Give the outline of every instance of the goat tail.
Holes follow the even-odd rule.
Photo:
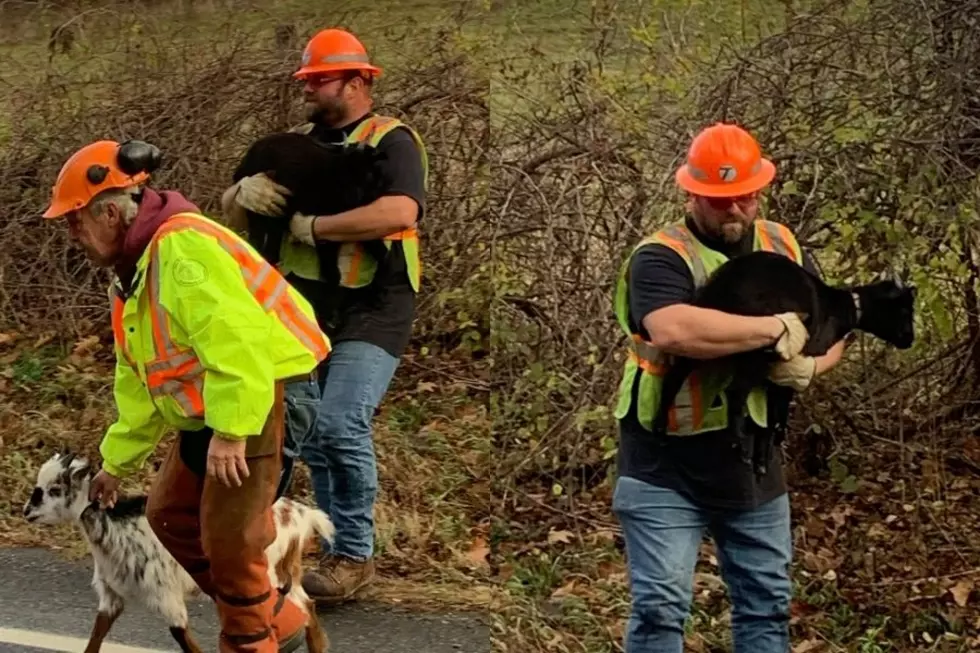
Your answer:
[[[310,508],[308,515],[309,520],[315,532],[332,545],[334,541],[336,529],[329,517],[324,511],[314,508]]]

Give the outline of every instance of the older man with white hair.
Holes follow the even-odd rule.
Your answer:
[[[111,292],[116,359],[114,393],[119,415],[101,440],[102,468],[93,481],[91,496],[105,506],[114,503],[120,479],[141,469],[169,426],[180,432],[152,488],[146,512],[151,526],[165,547],[216,603],[221,625],[221,653],[293,651],[303,642],[307,614],[269,582],[265,550],[276,536],[272,512],[280,475],[284,434],[284,383],[316,384],[312,372],[329,353],[330,341],[318,328],[311,305],[238,235],[202,215],[194,205],[175,190],[156,191],[144,185],[160,162],[160,151],[144,141],[101,141],[85,146],[68,159],[57,178],[45,219],[65,217],[71,237],[95,264],[116,271]]]

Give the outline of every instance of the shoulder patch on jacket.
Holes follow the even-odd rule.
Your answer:
[[[179,258],[174,263],[172,267],[172,275],[176,283],[186,287],[198,285],[208,280],[208,269],[203,263],[195,259]]]

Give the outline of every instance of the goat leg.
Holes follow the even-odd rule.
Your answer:
[[[751,387],[743,382],[737,376],[730,385],[727,390],[729,424],[740,452],[741,462],[751,465],[753,458],[753,437],[746,433],[746,403]]]
[[[98,610],[89,641],[83,653],[98,653],[105,638],[114,623],[123,610],[121,608],[117,610]]]
[[[177,643],[183,653],[203,653],[203,651],[196,642],[190,633],[188,627],[172,626],[169,629],[172,636]]]
[[[759,431],[755,455],[755,471],[759,477],[766,473],[771,456],[773,446],[778,446],[784,438],[788,422],[789,405],[792,399],[793,393],[792,389],[784,386],[767,383],[767,404],[768,428]]]
[[[307,650],[310,653],[326,653],[330,647],[330,643],[329,638],[322,626],[317,615],[315,603],[312,599],[307,599],[306,604],[306,610],[309,617],[305,635]]]

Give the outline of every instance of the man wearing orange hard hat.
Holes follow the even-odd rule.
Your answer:
[[[420,135],[401,120],[373,113],[372,86],[382,70],[372,62],[361,40],[344,29],[330,28],[316,33],[307,44],[294,77],[303,82],[307,123],[293,129],[323,143],[365,143],[387,154],[377,165],[387,185],[379,199],[359,208],[329,216],[291,215],[289,233],[281,244],[279,269],[315,306],[320,324],[335,346],[328,361],[321,368],[321,394],[316,428],[306,443],[289,443],[294,456],[300,453],[310,469],[316,501],[337,526],[334,544],[323,541],[319,569],[307,572],[302,586],[319,604],[349,600],[374,578],[374,505],[378,484],[371,420],[388,387],[410,338],[421,274],[418,223],[424,215],[428,172],[427,154]],[[269,217],[282,216],[288,191],[260,174],[243,178],[225,192],[221,203],[231,225],[245,226],[245,209]],[[324,241],[340,242],[336,263],[340,281],[327,282],[334,275],[322,274],[315,243]],[[387,256],[379,262],[361,243],[380,238],[387,248]]]
[[[305,641],[306,610],[269,583],[265,550],[275,539],[273,507],[280,475],[284,433],[285,388],[289,383],[311,384],[311,373],[329,352],[330,342],[318,327],[311,305],[235,233],[206,217],[178,191],[153,189],[145,185],[161,160],[159,149],[145,142],[102,140],[83,147],[68,159],[57,178],[44,219],[65,218],[70,234],[96,266],[114,269],[115,276],[109,290],[116,361],[113,392],[118,415],[101,442],[102,469],[92,477],[88,499],[112,507],[121,479],[139,471],[169,429],[180,432],[157,475],[145,509],[148,522],[163,545],[216,605],[221,626],[220,653],[293,651]],[[188,632],[174,624],[173,634],[183,650],[199,650]],[[111,623],[118,615],[115,602],[103,596],[100,612]]]
[[[800,354],[809,334],[795,313],[750,318],[696,307],[688,303],[710,274],[729,258],[756,250],[776,251],[817,274],[817,268],[786,225],[757,217],[761,193],[775,177],[775,164],[763,157],[756,139],[740,126],[717,123],[701,131],[690,145],[685,163],[676,172],[676,182],[687,194],[685,219],[662,228],[636,245],[622,267],[614,303],[617,320],[631,342],[615,414],[619,422],[618,476],[612,507],[623,527],[633,604],[625,638],[626,653],[682,653],[684,626],[691,602],[693,575],[703,534],[708,528],[717,546],[722,575],[731,593],[734,650],[758,653],[786,653],[789,649],[790,566],[792,550],[789,505],[779,446],[759,447],[761,474],[742,461],[742,452],[729,426],[723,379],[708,371],[694,371],[676,396],[665,437],[651,433],[661,383],[672,355],[709,359],[769,346],[784,359],[769,370],[772,382],[799,390],[839,361],[845,344],[837,342],[826,355],[815,359]],[[763,392],[750,394],[748,427],[759,442],[778,442],[783,431],[766,420],[767,395]]]

